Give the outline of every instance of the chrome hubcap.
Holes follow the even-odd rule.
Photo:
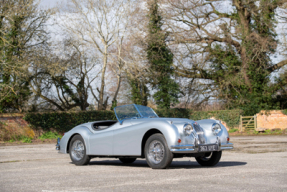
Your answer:
[[[77,140],[73,143],[71,151],[71,154],[74,160],[78,161],[82,159],[84,156],[84,144],[81,142],[83,141]]]
[[[162,143],[159,141],[156,140],[152,141],[149,145],[148,158],[151,162],[155,164],[158,164],[162,161],[164,157],[164,147]]]

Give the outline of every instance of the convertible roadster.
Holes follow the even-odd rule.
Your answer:
[[[220,160],[223,150],[228,150],[233,149],[233,144],[229,142],[229,135],[225,127],[217,120],[208,119],[196,121],[184,118],[161,118],[149,107],[133,104],[129,105],[119,106],[113,109],[118,121],[108,120],[110,121],[101,121],[91,122],[79,125],[64,134],[61,140],[59,138],[57,143],[56,148],[61,153],[69,153],[72,162],[76,165],[87,165],[91,158],[100,157],[107,157],[118,158],[123,163],[133,163],[138,158],[145,158],[149,166],[154,169],[163,169],[168,167],[174,158],[187,157],[194,157],[199,164],[203,166],[215,166]]]

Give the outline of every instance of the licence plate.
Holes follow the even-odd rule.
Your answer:
[[[199,149],[200,152],[205,151],[217,151],[218,149],[218,145],[201,145],[200,144]]]

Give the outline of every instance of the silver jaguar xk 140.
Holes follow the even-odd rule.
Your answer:
[[[183,118],[159,118],[155,112],[149,107],[133,104],[129,105],[119,106],[114,109],[118,121],[99,121],[82,124],[75,127],[68,132],[64,134],[61,140],[59,138],[56,148],[61,153],[69,153],[72,161],[75,165],[84,165],[88,164],[91,158],[100,157],[105,157],[118,158],[123,163],[133,163],[138,158],[145,158],[150,168],[159,169],[167,168],[171,163],[173,158],[184,157],[194,157],[199,164],[203,166],[214,166],[219,162],[223,150],[233,149],[233,144],[229,142],[229,135],[225,127],[217,120],[208,119],[196,121]]]

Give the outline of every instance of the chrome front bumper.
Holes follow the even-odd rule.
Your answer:
[[[204,145],[206,144],[198,144],[196,145],[190,144],[188,145],[175,145],[171,146],[171,147],[170,151],[174,153],[198,153],[199,151],[199,146]],[[222,144],[220,142],[218,143],[213,143],[218,145],[218,151],[226,150],[230,150],[233,149],[233,145],[232,143]],[[207,143],[206,145],[208,145]]]

